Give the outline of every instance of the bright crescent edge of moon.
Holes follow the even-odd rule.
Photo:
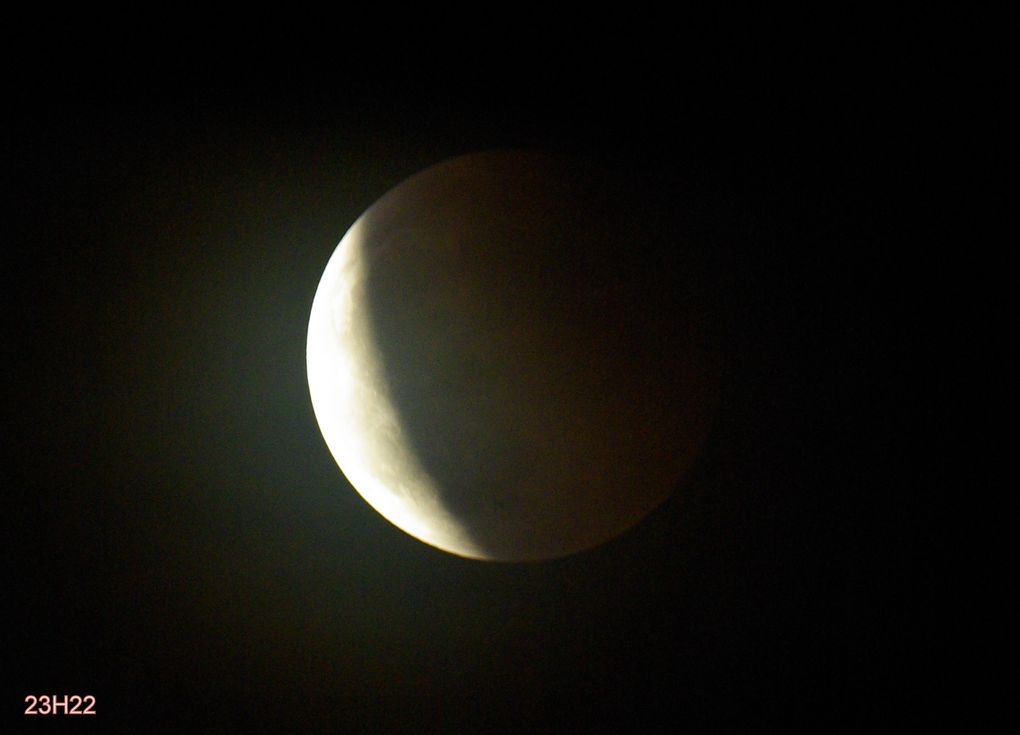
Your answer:
[[[403,531],[428,544],[457,555],[477,559],[491,559],[443,506],[436,486],[407,446],[399,418],[388,393],[381,361],[376,352],[365,317],[363,292],[366,274],[363,245],[363,216],[348,230],[327,263],[313,299],[307,335],[307,373],[312,407],[323,438],[339,467],[358,493],[380,514]]]

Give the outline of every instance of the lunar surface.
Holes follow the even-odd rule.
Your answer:
[[[679,487],[702,443],[712,404],[712,372],[703,342],[705,315],[681,227],[618,175],[559,156],[524,150],[470,154],[443,162],[404,181],[372,205],[346,233],[327,264],[313,301],[308,331],[307,370],[313,408],[325,442],[344,474],[368,503],[399,528],[433,546],[465,557],[504,561],[542,560],[597,546],[635,525]]]

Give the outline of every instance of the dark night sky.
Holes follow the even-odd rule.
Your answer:
[[[942,266],[925,253],[926,168],[931,152],[916,58],[874,59],[851,45],[736,60],[674,51],[666,43],[516,55],[511,44],[480,60],[414,55],[365,71],[354,52],[333,60],[341,74],[304,55],[286,64],[132,68],[119,60],[34,64],[11,83],[3,172],[8,185],[4,265],[6,400],[3,515],[7,548],[4,711],[20,722],[26,694],[95,694],[101,721],[115,730],[171,725],[179,731],[223,731],[235,722],[293,731],[582,732],[614,725],[646,731],[771,725],[854,732],[888,722],[910,725],[941,717],[939,540],[930,531],[942,494],[942,457],[925,446],[940,418],[939,383],[919,377],[934,353],[924,297]],[[430,548],[388,525],[347,485],[320,438],[307,395],[303,343],[311,300],[324,264],[350,223],[379,196],[413,172],[458,153],[524,144],[600,158],[652,183],[674,207],[705,257],[726,359],[721,406],[713,433],[686,484],[639,527],[599,549],[544,564],[492,564],[461,559]]]

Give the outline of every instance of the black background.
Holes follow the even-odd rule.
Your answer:
[[[242,52],[197,57],[184,45],[53,45],[10,66],[4,171],[8,184],[4,268],[6,375],[4,519],[7,564],[3,710],[22,726],[25,694],[94,694],[99,715],[88,723],[116,730],[226,731],[241,725],[286,731],[561,732],[785,727],[848,732],[889,724],[912,727],[942,719],[950,699],[935,612],[945,591],[938,571],[944,546],[932,532],[945,481],[937,441],[945,388],[926,371],[935,360],[932,299],[943,267],[931,245],[929,170],[936,146],[925,58],[899,29],[877,56],[874,38],[749,45],[737,35],[699,46],[669,35],[479,35],[403,44],[350,30],[335,47],[260,39]],[[719,418],[696,467],[674,496],[636,529],[599,549],[550,563],[514,565],[467,561],[425,546],[387,524],[350,489],[321,440],[309,403],[303,363],[306,320],[321,270],[347,226],[380,195],[412,173],[454,154],[512,146],[536,146],[594,157],[638,175],[669,199],[705,258],[726,360]]]

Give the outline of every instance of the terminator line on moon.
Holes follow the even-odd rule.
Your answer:
[[[680,236],[634,189],[601,169],[537,151],[475,153],[443,162],[405,180],[372,205],[346,233],[327,264],[314,298],[308,327],[307,370],[313,409],[325,442],[352,486],[384,517],[414,537],[448,552],[471,558],[508,561],[549,559],[595,546],[631,528],[670,495],[692,463],[702,442],[711,405],[712,376],[702,339],[704,315]]]

